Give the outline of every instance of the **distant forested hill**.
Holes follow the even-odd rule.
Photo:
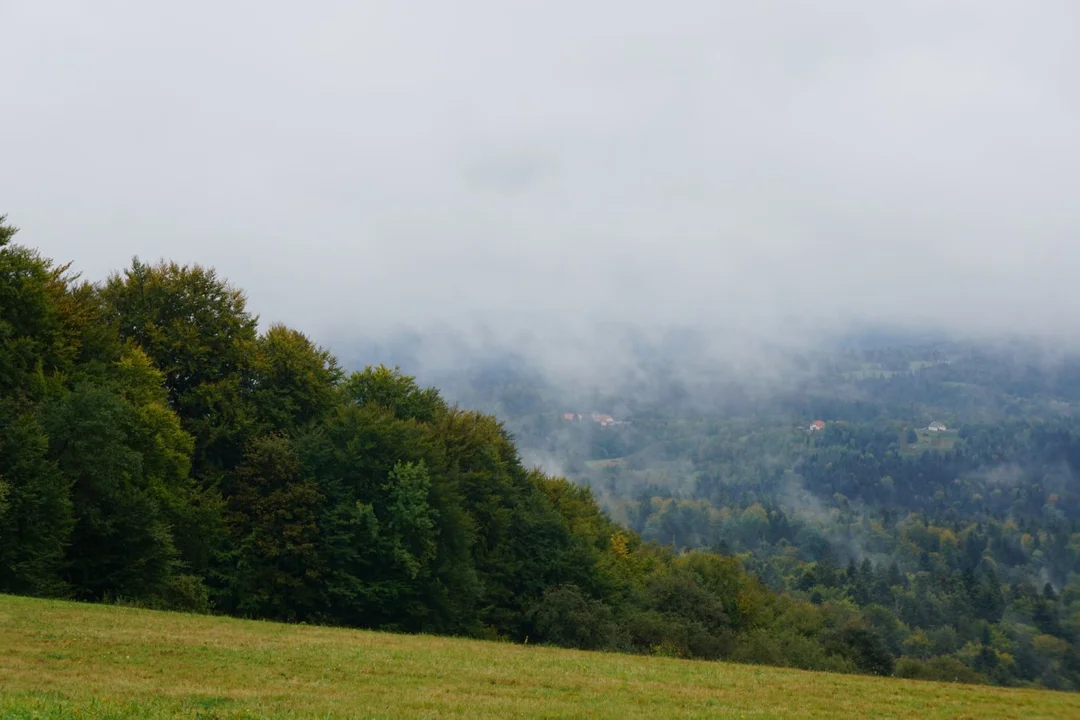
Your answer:
[[[443,374],[452,401],[397,369],[357,363],[351,372],[299,331],[276,324],[261,330],[242,293],[207,267],[139,263],[94,285],[13,240],[15,229],[0,222],[0,592],[128,603],[271,619],[492,638],[685,657],[730,659],[815,669],[1080,689],[1077,469],[1080,453],[1070,366],[953,347],[909,347],[817,352],[776,362],[765,375],[737,375],[733,366],[645,351],[640,367],[597,383],[553,378],[523,352],[496,353]]]
[[[397,370],[374,364],[347,373],[333,356],[296,329],[274,324],[261,330],[242,293],[207,267],[138,262],[95,285],[14,240],[15,229],[0,221],[0,593],[73,598],[281,620],[467,636],[693,658],[720,658],[847,672],[955,678],[979,682],[1001,678],[966,666],[898,659],[870,614],[841,599],[817,603],[769,589],[730,553],[676,550],[647,540],[604,515],[588,488],[528,467],[507,429],[492,415],[461,408]],[[527,417],[547,398],[533,376],[505,361],[487,390],[490,400]],[[900,573],[897,588],[915,580]],[[1063,673],[1061,682],[1071,687],[1075,676]],[[610,453],[631,451],[615,443]]]
[[[908,673],[932,675],[945,667],[968,670],[1001,683],[1034,683],[1071,689],[1080,630],[1080,357],[1024,342],[976,343],[894,334],[837,338],[805,351],[771,358],[768,377],[717,367],[709,372],[688,372],[679,368],[708,366],[681,347],[655,347],[635,360],[637,377],[614,388],[563,381],[526,358],[465,357],[443,372],[447,388],[495,413],[514,434],[526,461],[565,475],[592,489],[611,518],[645,538],[678,551],[705,549],[738,556],[773,590],[817,605],[842,604],[859,608]]]

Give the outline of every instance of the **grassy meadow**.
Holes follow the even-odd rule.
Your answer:
[[[0,596],[0,718],[203,718],[310,717],[315,718],[534,717],[664,718],[668,717],[937,718],[1080,718],[1080,695],[815,673],[744,665],[596,653],[426,636],[411,636],[168,613],[129,608]]]
[[[929,451],[944,452],[951,451],[959,438],[959,431],[951,429],[941,432],[931,432],[925,429],[916,429],[917,441],[913,443],[907,443],[906,439],[903,440],[902,448],[903,452],[913,455]]]

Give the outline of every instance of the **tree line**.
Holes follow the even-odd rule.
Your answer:
[[[16,229],[0,220],[0,592],[112,602],[257,618],[454,635],[696,658],[732,659],[838,671],[890,674],[895,663],[886,638],[855,604],[843,601],[815,603],[769,589],[734,556],[702,550],[678,553],[611,522],[588,489],[525,467],[507,430],[491,416],[458,408],[396,369],[378,366],[350,373],[305,334],[279,324],[261,330],[243,295],[209,267],[137,261],[100,283],[91,283],[30,248],[12,243]]]
[[[675,446],[686,461],[685,469],[628,457],[592,479],[622,497],[627,525],[646,539],[683,549],[707,548],[736,556],[771,589],[815,604],[845,602],[858,607],[885,640],[901,675],[949,680],[958,677],[1012,685],[1030,684],[1059,689],[1080,689],[1080,489],[1076,476],[1080,452],[1080,425],[1074,417],[963,424],[957,432],[933,438],[936,445],[910,441],[911,427],[899,422],[831,421],[825,431],[811,434],[788,426],[749,427],[737,419],[696,426],[685,422],[656,429],[655,444]],[[659,449],[652,457],[669,457]]]
[[[1080,690],[1080,413],[1080,356],[1016,344],[997,346],[951,342],[902,344],[861,349],[827,348],[764,395],[734,394],[708,376],[647,366],[645,386],[661,387],[665,373],[674,378],[658,393],[635,393],[633,382],[594,391],[569,389],[525,369],[512,375],[497,366],[463,379],[469,394],[505,418],[523,450],[555,461],[578,482],[591,486],[610,515],[645,539],[681,551],[707,549],[736,556],[773,591],[816,604],[842,603],[855,607],[886,642],[898,675]],[[560,411],[567,406],[615,408],[632,423],[609,428],[564,422]],[[932,420],[946,421],[948,432],[927,432]],[[810,421],[825,418],[825,430],[809,432]],[[677,350],[668,358],[678,368]]]

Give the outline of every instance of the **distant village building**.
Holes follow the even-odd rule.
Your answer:
[[[931,422],[927,429],[930,432],[943,432],[947,430],[946,424],[937,421],[933,421],[935,422]]]
[[[825,422],[821,420],[817,420],[812,422],[810,426],[810,431],[820,431],[825,429]]]

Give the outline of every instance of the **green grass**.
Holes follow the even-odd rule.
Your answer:
[[[193,718],[294,717],[330,718],[513,717],[583,717],[650,718],[672,717],[1045,718],[1080,717],[1080,695],[815,673],[742,665],[583,652],[436,637],[400,635],[259,622],[0,596],[0,718]]]
[[[959,432],[955,430],[949,430],[941,432],[931,432],[925,429],[918,429],[916,433],[918,438],[917,442],[905,445],[903,450],[911,455],[927,451],[936,451],[943,452],[952,450],[959,438]]]

